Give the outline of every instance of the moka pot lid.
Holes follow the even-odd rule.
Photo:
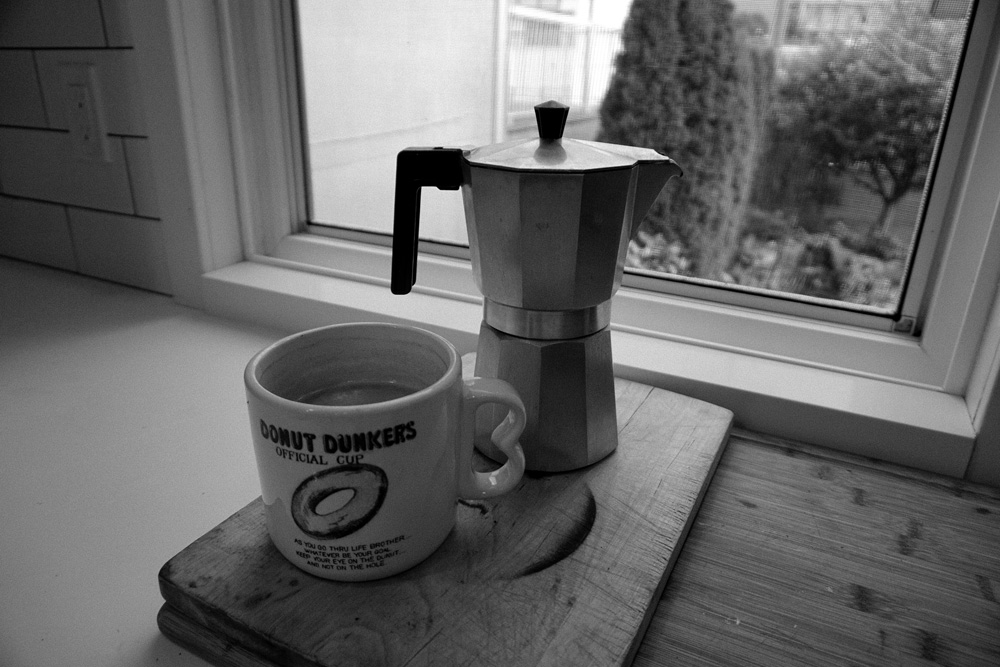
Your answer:
[[[487,168],[518,171],[575,173],[627,168],[631,168],[637,164],[674,163],[671,159],[651,149],[562,137],[570,107],[555,101],[548,101],[534,107],[539,137],[531,140],[500,143],[472,149],[464,153],[469,165]]]

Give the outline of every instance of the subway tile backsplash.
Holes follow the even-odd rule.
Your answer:
[[[66,206],[13,198],[0,195],[0,254],[14,258],[72,271],[79,270],[70,234]]]
[[[0,125],[7,125],[33,127],[47,127],[47,122],[41,89],[35,74],[34,54],[29,50],[0,50]]]
[[[136,215],[151,218],[159,218],[159,211],[157,194],[150,150],[150,144],[147,139],[126,137],[122,139],[128,166],[129,180],[133,197],[133,208]]]
[[[121,137],[112,136],[107,138],[110,158],[108,162],[84,160],[76,155],[68,132],[17,128],[0,128],[0,179],[5,194],[121,213],[134,213],[130,183]]]
[[[171,292],[142,100],[136,76],[126,0],[3,0],[4,20],[0,22],[0,254],[165,293]],[[67,67],[89,66],[107,152],[103,160],[83,155],[76,134],[71,136],[73,93],[67,86]]]
[[[7,0],[3,0],[3,19],[0,23],[0,47],[29,48],[101,47],[107,46],[102,11],[102,0]],[[128,0],[115,0],[112,4],[119,4]]]
[[[169,277],[159,221],[150,220],[92,210],[68,208],[69,224],[80,272],[97,277],[160,292],[169,292]]]

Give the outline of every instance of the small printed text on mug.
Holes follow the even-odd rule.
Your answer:
[[[396,537],[368,544],[360,544],[348,546],[330,545],[295,539],[295,554],[306,561],[307,565],[320,569],[338,571],[359,571],[384,567],[387,561],[400,553],[399,547],[406,538],[403,534]]]
[[[321,439],[318,434],[288,429],[270,424],[261,419],[259,425],[261,436],[276,443],[275,453],[280,457],[304,463],[327,465],[327,461],[323,454],[338,455],[335,460],[336,464],[354,463],[359,461],[364,457],[359,452],[372,451],[404,443],[416,437],[417,433],[414,421],[384,427],[380,429],[348,434],[322,434]]]

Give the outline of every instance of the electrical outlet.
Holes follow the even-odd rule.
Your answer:
[[[81,160],[101,162],[111,162],[111,157],[99,92],[99,87],[95,66],[91,63],[66,62],[59,65],[63,80],[65,104],[70,136],[76,156]]]

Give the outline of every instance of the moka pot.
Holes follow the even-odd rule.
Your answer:
[[[552,472],[574,470],[602,460],[618,446],[610,329],[611,301],[621,282],[628,241],[668,180],[682,173],[674,161],[652,150],[561,137],[570,107],[551,101],[535,107],[539,138],[523,142],[511,142],[475,148],[407,148],[397,158],[393,242],[392,293],[407,294],[416,280],[420,188],[462,189],[474,279],[484,298],[484,313],[477,350],[475,375],[505,379],[520,393],[529,418],[521,440],[528,470]],[[487,457],[504,460],[487,437],[506,413],[481,408],[477,424],[477,446]]]

